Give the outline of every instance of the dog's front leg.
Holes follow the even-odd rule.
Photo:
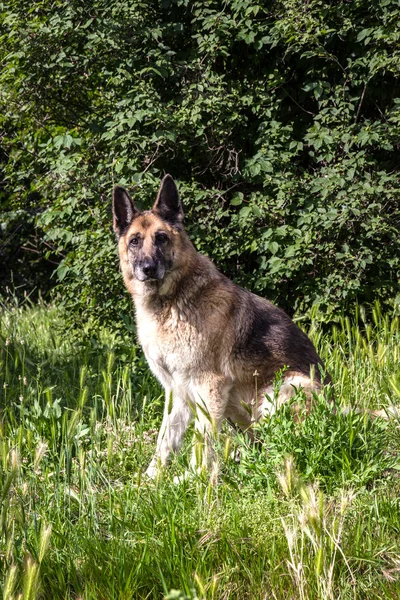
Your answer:
[[[226,411],[231,385],[226,379],[221,377],[209,376],[204,384],[203,382],[197,386],[196,419],[195,424],[197,441],[194,445],[191,463],[191,468],[197,472],[205,471],[209,472],[211,483],[217,483],[219,470],[216,450],[215,446],[219,431]]]
[[[171,452],[176,452],[180,446],[186,431],[193,415],[193,413],[184,395],[178,393],[174,393],[169,389],[165,389],[165,402],[163,420],[158,436],[157,442],[156,451],[146,471],[147,476],[153,478],[156,476],[158,469],[164,467],[168,462]]]

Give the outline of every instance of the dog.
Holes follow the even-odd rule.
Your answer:
[[[318,392],[330,379],[329,374],[321,381],[324,365],[307,335],[280,309],[268,301],[238,286],[220,272],[210,259],[196,251],[183,226],[183,210],[176,185],[171,175],[164,175],[153,208],[140,213],[125,188],[117,186],[113,192],[113,227],[117,238],[121,269],[125,285],[134,301],[138,337],[151,370],[165,389],[165,408],[154,457],[145,473],[152,478],[168,463],[171,453],[178,450],[186,430],[194,416],[196,429],[203,441],[200,464],[195,452],[191,466],[197,470],[207,468],[213,482],[219,477],[214,445],[222,421],[226,418],[251,435],[251,424],[267,414],[271,414],[302,388],[309,402],[314,391]],[[273,378],[281,372],[282,384],[277,393]]]

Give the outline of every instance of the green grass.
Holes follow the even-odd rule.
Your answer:
[[[294,421],[289,406],[256,427],[257,444],[251,444],[226,425],[220,438],[221,484],[215,487],[198,478],[175,485],[172,478],[186,469],[191,442],[189,437],[182,452],[157,482],[142,481],[141,473],[151,457],[162,412],[162,391],[149,373],[131,338],[124,339],[104,330],[97,339],[78,342],[79,336],[62,333],[63,314],[55,307],[2,307],[0,319],[0,565],[4,599],[126,599],[165,598],[231,599],[396,598],[400,596],[400,541],[399,420],[370,419],[366,410],[400,403],[400,328],[398,318],[382,314],[376,304],[370,324],[358,307],[352,319],[342,319],[328,336],[313,325],[310,331],[334,380],[335,400],[330,404],[317,396],[312,414]],[[236,447],[241,449],[240,464],[233,459]],[[361,408],[362,412],[342,411],[343,407]]]

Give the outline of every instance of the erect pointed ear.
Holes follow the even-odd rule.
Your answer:
[[[163,219],[174,225],[177,225],[181,223],[183,219],[183,211],[176,185],[171,175],[167,174],[164,177],[161,183],[157,198],[152,210]]]
[[[122,187],[116,186],[113,191],[113,198],[112,202],[113,214],[113,229],[118,237],[122,235],[125,230],[139,213],[139,211],[134,207],[132,199],[126,190]]]

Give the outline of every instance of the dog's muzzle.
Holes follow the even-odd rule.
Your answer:
[[[164,278],[165,270],[162,265],[150,261],[139,264],[136,264],[134,268],[134,273],[136,278],[140,281],[149,281],[160,280]]]

